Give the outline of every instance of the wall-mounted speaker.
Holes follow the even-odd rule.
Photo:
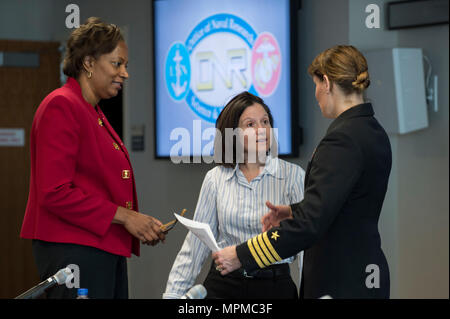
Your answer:
[[[394,48],[392,49],[384,49],[364,52],[368,64],[370,80],[370,85],[366,92],[366,96],[373,104],[375,116],[379,121],[388,133],[400,134],[404,134],[428,127],[428,120],[423,59],[422,48]]]

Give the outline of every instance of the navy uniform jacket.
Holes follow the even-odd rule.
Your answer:
[[[388,264],[382,251],[378,225],[379,216],[386,193],[392,158],[390,143],[387,134],[375,118],[371,103],[366,103],[348,109],[333,121],[324,137],[317,147],[307,168],[305,180],[305,195],[302,202],[291,205],[293,218],[281,222],[279,227],[273,228],[238,246],[236,250],[244,269],[250,271],[268,266],[274,262],[296,254],[304,249],[303,287],[301,293],[306,298],[319,298],[327,294],[334,298],[388,298],[390,289]]]

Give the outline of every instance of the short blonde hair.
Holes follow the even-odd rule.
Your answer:
[[[370,84],[367,62],[362,53],[352,46],[348,45],[337,45],[322,52],[312,62],[308,69],[308,73],[312,76],[316,76],[321,80],[323,80],[323,76],[327,75],[332,84],[336,84],[343,90],[344,94],[349,95],[355,93],[362,93]]]

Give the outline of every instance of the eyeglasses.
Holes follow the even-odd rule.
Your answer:
[[[161,226],[160,228],[163,232],[167,232],[171,230],[175,226],[178,221],[178,219],[175,219]],[[183,209],[180,215],[180,216],[184,216],[184,215],[187,210],[185,209]]]

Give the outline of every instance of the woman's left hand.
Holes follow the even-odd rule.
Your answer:
[[[229,246],[221,250],[212,254],[212,257],[216,265],[216,270],[220,271],[221,275],[225,275],[235,270],[239,269],[242,265],[237,255],[236,250],[236,246]]]

